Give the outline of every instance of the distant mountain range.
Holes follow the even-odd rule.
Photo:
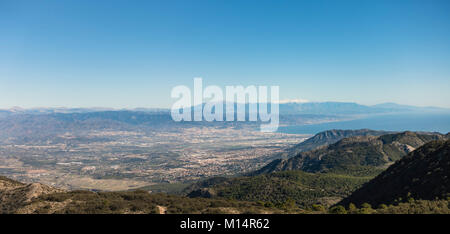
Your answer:
[[[244,121],[226,122],[188,122],[178,123],[173,121],[170,115],[170,110],[154,108],[138,108],[130,110],[116,110],[108,108],[42,108],[24,109],[17,107],[0,111],[0,138],[19,137],[25,136],[29,137],[59,134],[66,132],[109,129],[121,130],[172,129],[193,125],[197,126],[215,124],[220,127],[232,126],[239,129],[244,125],[251,128],[257,129],[259,125],[255,122]],[[301,103],[280,103],[280,126],[303,126],[312,124],[336,122],[360,118],[364,116],[379,115],[395,113],[420,113],[438,111],[450,113],[448,109],[429,107],[413,107],[389,103],[372,106],[366,106],[353,103],[333,102],[313,103],[315,102]],[[311,146],[299,145],[298,149],[304,148],[309,150],[321,143],[310,142],[318,139],[312,139],[307,142]],[[299,152],[304,150],[293,149],[290,154]],[[351,136],[351,133],[342,133],[344,137]],[[338,132],[335,139],[341,139]],[[248,109],[248,104],[244,107]]]
[[[386,110],[399,111],[441,111],[450,110],[447,108],[434,107],[432,106],[420,107],[408,105],[403,105],[390,102],[391,103],[384,103],[371,106],[373,108],[381,108]]]
[[[286,115],[295,114],[335,115],[348,115],[371,114],[417,111],[450,111],[450,109],[435,107],[421,107],[397,104],[395,103],[384,103],[370,106],[349,102],[288,102],[288,103],[279,103],[280,114]],[[83,113],[109,111],[128,111],[151,112],[158,112],[169,113],[170,109],[166,108],[144,108],[124,109],[102,108],[104,107],[92,108],[66,108],[62,107],[58,108],[33,108],[27,109],[18,107],[14,107],[9,109],[0,109],[0,116],[15,114],[38,114],[61,113]],[[240,106],[244,105],[248,111],[248,104],[236,104],[236,106]]]
[[[33,139],[39,141],[48,141],[47,137],[52,137],[67,133],[78,134],[88,131],[101,131],[105,130],[112,131],[136,131],[150,134],[155,131],[173,131],[177,132],[184,128],[204,126],[227,127],[240,128],[243,126],[251,127],[256,122],[209,122],[203,121],[199,122],[195,121],[179,122],[173,121],[169,113],[164,111],[136,111],[117,110],[113,111],[96,111],[68,113],[43,113],[39,114],[26,112],[16,113],[7,112],[0,119],[0,141],[6,139],[15,140]],[[308,118],[317,118],[315,116]]]
[[[166,113],[170,110],[163,108],[145,108],[123,109],[105,108],[101,107],[87,108],[68,108],[62,107],[52,108],[48,107],[38,108],[26,108],[14,107],[7,109],[0,109],[0,115],[25,114],[47,114],[62,113],[60,114],[81,113],[101,112],[110,111],[124,111],[147,112],[164,112]]]
[[[398,104],[394,103],[385,103],[371,106],[363,105],[355,103],[347,102],[307,102],[305,103],[292,103],[280,104],[280,114],[310,114],[333,115],[350,115],[373,114],[400,113],[399,112],[436,111],[450,111],[450,109],[435,107],[422,107],[403,105]]]
[[[248,121],[240,122],[189,122],[177,123],[172,120],[169,109],[145,108],[138,108],[130,110],[116,110],[108,108],[39,108],[25,109],[17,107],[0,111],[0,139],[10,139],[15,137],[40,138],[48,136],[62,134],[66,132],[74,132],[86,130],[101,130],[105,129],[120,130],[130,130],[151,131],[157,129],[175,130],[181,127],[208,125],[215,124],[214,126],[240,128],[244,126],[257,129],[257,123]],[[330,102],[316,103],[312,102],[304,103],[280,103],[280,124],[285,126],[292,125],[303,125],[327,122],[333,122],[356,118],[362,115],[370,115],[385,114],[394,112],[399,113],[416,111],[420,110],[427,111],[447,110],[436,108],[426,108],[406,106],[389,103],[375,106],[366,106],[353,103]],[[316,137],[292,149],[288,154],[293,154],[314,148],[320,144],[320,140],[316,143]],[[327,138],[329,142],[350,136],[360,134],[351,132],[343,133],[334,132],[335,137]],[[360,133],[362,135],[370,133]]]
[[[65,132],[77,133],[84,131],[111,129],[116,130],[131,130],[150,131],[155,128],[162,129],[174,124],[171,118],[167,113],[153,113],[151,114],[143,112],[127,111],[104,111],[100,112],[66,113],[34,114],[17,114],[6,117],[0,119],[0,139],[13,138],[33,138],[46,141],[46,137],[67,133]]]

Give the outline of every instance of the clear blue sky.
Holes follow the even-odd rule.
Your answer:
[[[176,85],[193,85],[193,77],[203,77],[205,85],[280,85],[280,99],[307,99],[313,101],[350,101],[366,104],[389,102],[450,107],[450,1],[421,0],[417,1],[384,1],[378,0],[334,1],[214,1],[185,0],[175,1],[68,1],[64,0],[40,1],[0,0],[0,109],[14,106],[29,107],[56,106],[79,107],[168,107],[176,100],[170,99],[170,89]]]

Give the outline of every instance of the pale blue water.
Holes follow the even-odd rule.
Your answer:
[[[446,133],[450,132],[450,113],[411,113],[407,114],[396,114],[375,116],[371,117],[347,121],[327,123],[308,125],[302,125],[279,127],[278,132],[296,134],[315,134],[322,131],[333,129],[363,129],[365,128],[375,130],[400,131],[424,131]]]

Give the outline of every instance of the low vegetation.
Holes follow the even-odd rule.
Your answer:
[[[347,207],[340,205],[330,208],[328,212],[334,214],[450,214],[450,200],[419,200],[409,199],[409,201],[401,202],[396,203],[391,205],[381,204],[377,207],[373,208],[370,204],[364,203],[358,207],[351,202]]]
[[[280,213],[287,212],[280,209],[268,208],[259,203],[238,201],[200,198],[189,198],[161,193],[157,194],[150,194],[149,192],[141,190],[136,191],[118,192],[101,192],[77,191],[49,194],[44,195],[33,201],[28,207],[37,207],[31,213],[52,213],[75,214],[137,214],[198,214],[221,213]],[[59,204],[65,204],[58,209],[55,209]]]
[[[319,203],[327,207],[332,204],[349,195],[364,183],[370,180],[373,177],[361,177],[328,173],[308,173],[300,171],[285,171],[255,176],[241,177],[229,179],[223,178],[216,178],[201,182],[188,188],[188,196],[193,197],[208,197],[234,199],[244,201],[253,201],[262,203],[269,207],[286,207],[286,203],[295,203],[292,205],[304,208],[312,207],[313,204]]]
[[[382,204],[390,204],[411,199],[422,199],[426,200],[445,199],[450,196],[450,140],[445,141],[433,141],[419,148],[406,156],[375,178],[356,191],[350,196],[339,203],[346,206],[350,203],[358,205],[365,203],[375,206]]]

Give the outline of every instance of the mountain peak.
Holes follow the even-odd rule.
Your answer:
[[[302,170],[308,172],[325,172],[345,170],[349,172],[354,171],[370,169],[370,173],[378,171],[381,168],[391,164],[415,149],[430,141],[446,139],[446,136],[438,133],[421,133],[409,132],[393,133],[382,135],[375,135],[381,132],[372,132],[367,130],[354,132],[350,131],[339,131],[333,130],[320,133],[311,138],[311,142],[327,142],[320,138],[326,136],[337,142],[321,146],[309,151],[300,151],[297,155],[286,160],[280,160],[270,163],[253,174],[258,174],[289,170]],[[331,133],[341,133],[354,134],[348,137],[338,137],[327,135]],[[309,138],[305,144],[308,146]]]

